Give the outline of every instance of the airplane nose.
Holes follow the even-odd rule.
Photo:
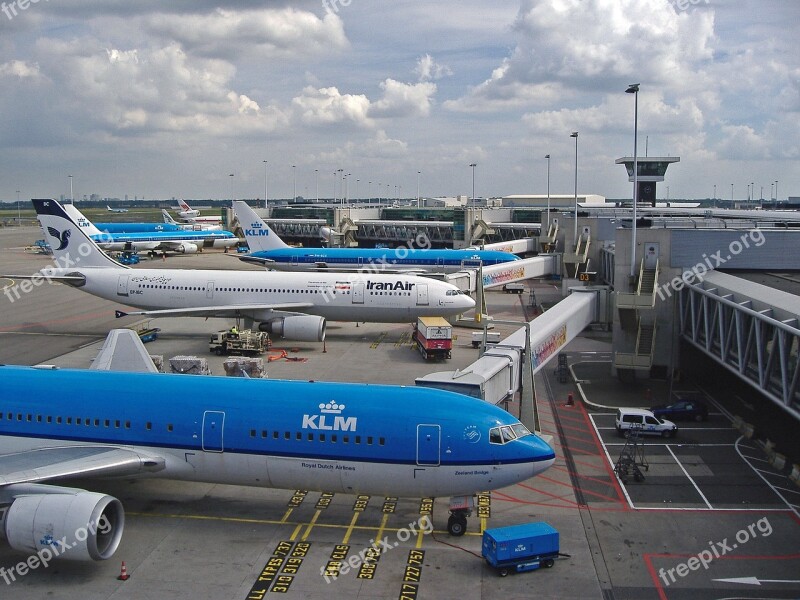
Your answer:
[[[539,437],[535,435],[525,437],[522,441],[526,442],[529,448],[529,454],[531,458],[533,471],[532,475],[536,475],[543,472],[553,465],[555,461],[555,453],[549,444]]]
[[[474,308],[476,305],[476,301],[469,296],[465,294],[458,297],[462,300],[462,307],[464,311]]]

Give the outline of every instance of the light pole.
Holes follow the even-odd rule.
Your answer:
[[[318,177],[319,169],[315,169],[315,177],[316,197],[316,202],[319,203],[319,186]]]
[[[477,163],[472,163],[469,165],[472,169],[472,202],[474,205],[475,197],[475,169],[477,165]]]
[[[735,184],[731,183],[731,207],[733,207],[734,197],[734,185]]]
[[[297,197],[296,190],[296,165],[292,164],[293,174],[293,196],[292,200],[295,201]]]
[[[368,181],[368,198],[370,205],[371,203],[372,198],[371,195],[371,186],[372,182],[370,181]]]
[[[776,180],[775,183],[775,196],[776,204],[778,201],[778,180]]]
[[[550,204],[551,200],[550,193],[550,160],[551,158],[550,153],[544,156],[547,160],[547,231],[549,236],[550,224]]]
[[[638,198],[638,96],[640,83],[629,85],[625,92],[634,94],[635,102],[634,137],[633,187],[633,208],[632,231],[631,260],[630,275],[632,284],[635,276],[636,238],[637,210]],[[577,207],[576,209],[576,224],[577,222]]]
[[[716,207],[716,184],[714,184],[713,189],[714,189],[713,200],[713,205],[715,209]]]
[[[21,217],[20,196],[20,190],[16,190],[17,198],[18,218],[18,226],[21,226]]]
[[[265,167],[265,210],[268,209],[268,161],[266,160],[261,161],[264,163]]]
[[[573,242],[577,245],[577,231],[578,227],[577,223],[578,215],[577,186],[578,176],[578,138],[579,132],[575,131],[569,136],[575,138],[575,161],[574,184],[574,238]]]
[[[234,174],[232,173],[230,174],[229,175],[230,179],[230,183],[231,197],[232,201],[235,200],[234,187]]]
[[[418,171],[417,174],[417,208],[419,208],[421,203],[420,192],[420,179],[421,171]]]
[[[357,178],[356,181],[356,185],[355,198],[357,202],[359,199],[359,185],[360,179]]]
[[[70,186],[70,202],[74,204],[73,183],[73,177],[72,175],[68,175]]]
[[[751,188],[750,197],[750,204],[752,208],[752,203],[754,202],[755,198],[754,182],[751,182],[750,184]]]

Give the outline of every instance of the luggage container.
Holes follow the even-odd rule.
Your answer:
[[[482,539],[482,555],[488,564],[497,570],[498,574],[503,577],[512,572],[521,572],[535,570],[541,567],[549,568],[553,566],[559,554],[559,534],[553,527],[544,522],[537,522],[485,530]]]

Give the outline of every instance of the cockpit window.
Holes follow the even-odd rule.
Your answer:
[[[533,434],[521,423],[517,423],[517,424],[491,428],[489,432],[489,441],[493,444],[505,444],[519,438],[521,438]]]
[[[517,437],[513,430],[510,426],[505,426],[501,428],[501,432],[503,437],[504,443],[512,441]]]
[[[518,438],[521,438],[528,435],[531,435],[531,433],[522,423],[518,423],[512,426],[512,428]]]
[[[493,444],[503,444],[502,438],[499,427],[495,427],[490,429],[489,441]]]
[[[457,290],[447,290],[446,292],[446,296],[453,296],[463,294],[463,292],[459,290],[455,289]]]

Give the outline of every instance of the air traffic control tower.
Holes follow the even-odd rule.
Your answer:
[[[637,203],[647,203],[654,207],[656,206],[656,183],[664,181],[666,169],[671,163],[680,162],[680,157],[637,157],[638,173],[638,184]],[[624,164],[628,173],[630,182],[634,181],[633,157],[623,157],[616,160],[614,164]]]

